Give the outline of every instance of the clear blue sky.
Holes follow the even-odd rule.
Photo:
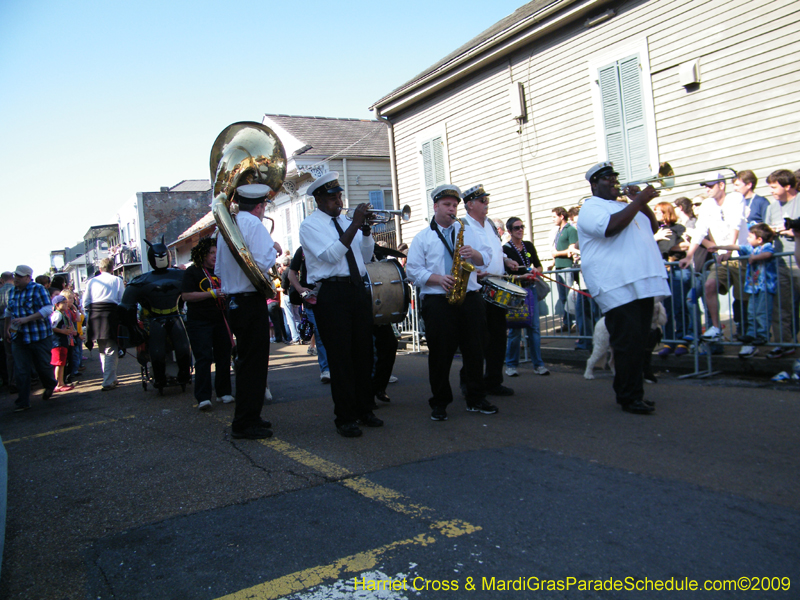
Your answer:
[[[18,264],[29,264],[37,274],[47,271],[51,250],[75,245],[92,225],[117,222],[117,209],[138,191],[154,191],[185,179],[208,178],[208,155],[216,135],[232,121],[259,120],[266,113],[371,119],[370,105],[525,3],[521,0],[406,0],[402,2],[294,2],[258,1],[239,3],[194,0],[118,2],[77,0],[1,0],[0,5],[0,167],[3,231],[0,270],[12,270]]]

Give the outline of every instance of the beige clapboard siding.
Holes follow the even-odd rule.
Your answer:
[[[775,31],[781,30],[785,31],[784,19],[796,20],[796,0],[763,0],[759,1],[737,0],[730,3],[712,1],[696,7],[694,1],[686,4],[685,26],[680,28],[680,36],[677,40],[670,35],[674,22],[662,23],[661,30],[652,32],[650,45],[651,65],[654,71],[683,62],[689,57],[716,52],[746,42],[746,40],[761,39],[765,41],[775,38]],[[760,31],[749,31],[743,26],[747,23],[753,23]],[[735,29],[722,24],[742,24],[742,29]],[[780,26],[776,28],[770,21],[778,21]],[[783,15],[782,12],[787,10],[795,15]]]
[[[796,1],[707,1],[654,1],[623,9],[616,18],[591,31],[574,26],[512,56],[509,75],[507,63],[493,67],[395,119],[400,197],[407,191],[419,202],[420,187],[414,132],[444,121],[448,128],[448,159],[453,177],[486,172],[488,179],[482,181],[492,192],[491,218],[503,218],[520,212],[523,169],[529,183],[534,240],[543,258],[547,258],[551,231],[551,208],[558,205],[570,206],[589,193],[582,173],[596,158],[594,116],[587,66],[595,53],[620,39],[647,34],[660,157],[675,164],[715,166],[725,157],[754,169],[762,180],[780,158],[791,164],[800,163],[797,108],[798,75],[791,59],[800,51],[795,42],[779,47],[778,38],[798,39]],[[505,88],[512,79],[525,85],[529,118],[521,136],[512,133],[515,123],[508,124]],[[678,82],[678,65],[700,56],[703,85],[699,91],[688,95]],[[776,79],[791,93],[777,99],[769,94]],[[735,32],[726,23],[758,23],[745,34]],[[743,80],[760,88],[745,96],[741,91]],[[470,103],[470,94],[484,94],[484,103]],[[422,227],[412,223],[404,229],[405,237]],[[724,25],[709,28],[709,22]]]

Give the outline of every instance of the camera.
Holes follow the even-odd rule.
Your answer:
[[[785,229],[794,230],[800,230],[800,218],[796,219],[784,218],[784,225]]]

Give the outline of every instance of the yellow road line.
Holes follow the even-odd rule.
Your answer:
[[[135,415],[131,415],[121,418],[123,419],[112,419],[101,421],[70,427],[55,430],[15,439],[7,440],[3,442],[4,445],[48,436],[78,430],[89,427],[111,423],[126,419],[135,418]]]
[[[437,536],[424,533],[411,538],[390,543],[386,545],[339,559],[329,565],[321,565],[300,571],[238,591],[216,600],[273,600],[320,585],[326,581],[337,580],[346,575],[360,573],[375,568],[379,560],[393,551],[406,547],[424,547],[436,543]],[[438,529],[446,538],[472,533],[482,528],[468,525],[460,521],[443,521],[432,525],[432,528]]]

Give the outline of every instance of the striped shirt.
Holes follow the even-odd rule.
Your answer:
[[[23,318],[40,312],[44,318],[36,320],[23,324],[16,333],[11,336],[18,343],[28,344],[42,340],[52,335],[52,329],[49,317],[53,310],[50,297],[43,286],[32,281],[22,291],[15,287],[9,296],[6,311],[6,318]]]

